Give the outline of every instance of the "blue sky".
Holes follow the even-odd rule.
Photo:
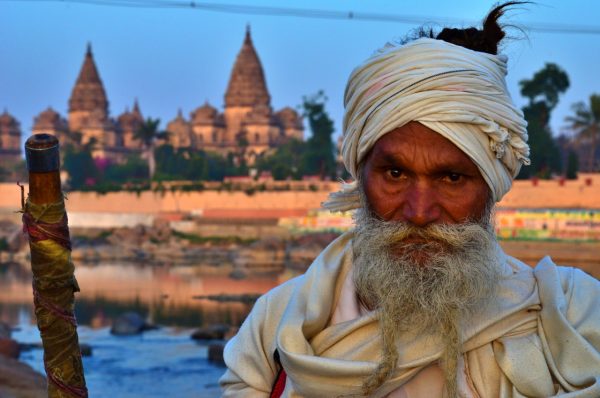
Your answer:
[[[143,115],[161,118],[163,128],[180,107],[186,116],[206,100],[220,108],[233,63],[242,43],[246,24],[250,24],[254,43],[263,65],[274,109],[300,105],[303,96],[324,90],[329,99],[327,108],[335,122],[336,134],[340,134],[343,111],[342,97],[347,78],[353,68],[388,40],[401,37],[420,24],[346,20],[335,20],[220,13],[194,9],[157,9],[102,6],[61,1],[0,1],[0,111],[5,108],[21,122],[25,139],[30,133],[34,116],[50,105],[66,117],[69,96],[82,63],[87,42],[91,42],[97,65],[109,99],[111,116],[116,117],[138,97]],[[554,62],[568,72],[572,86],[561,99],[552,119],[552,127],[556,133],[565,125],[564,120],[574,102],[587,100],[592,93],[600,93],[600,35],[542,33],[528,32],[528,38],[506,42],[503,52],[509,56],[508,86],[516,103],[521,106],[526,102],[519,94],[518,81],[530,77],[547,62]],[[302,1],[232,0],[233,4],[318,9],[418,16],[422,22],[444,27],[451,20],[453,26],[468,26],[484,17],[493,3],[486,1],[379,1],[375,0],[321,1]],[[524,27],[542,23],[600,27],[600,1],[554,1],[546,0],[511,13],[506,20]]]

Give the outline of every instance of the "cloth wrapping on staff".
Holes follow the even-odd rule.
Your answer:
[[[556,266],[547,256],[533,269],[498,250],[504,272],[497,298],[475,312],[462,327],[463,354],[462,359],[468,385],[458,385],[461,391],[476,391],[470,397],[488,398],[547,397],[591,398],[600,396],[600,284],[597,280],[576,269]],[[363,380],[378,366],[381,353],[381,342],[376,314],[371,312],[352,320],[335,324],[330,323],[346,276],[352,267],[351,231],[337,239],[321,253],[305,274],[286,282],[260,298],[238,333],[226,346],[224,356],[228,369],[219,382],[225,390],[224,397],[269,397],[279,367],[273,356],[276,349],[287,375],[284,397],[331,397],[360,395]],[[396,372],[373,396],[382,397],[406,384],[418,373],[439,360],[443,350],[442,342],[429,336],[405,337],[398,341],[399,360]]]
[[[345,211],[360,207],[356,181],[359,164],[383,135],[412,121],[416,121],[444,136],[469,156],[479,169],[490,190],[495,201],[499,201],[508,190],[523,164],[529,164],[526,125],[522,111],[515,107],[509,95],[505,82],[507,56],[474,51],[439,40],[424,38],[403,45],[389,44],[354,70],[349,79],[345,94],[345,114],[343,126],[342,156],[345,166],[355,181],[343,184],[341,191],[332,194],[322,206],[333,211]]]
[[[77,326],[74,314],[74,293],[80,290],[74,275],[74,266],[71,260],[70,243],[64,201],[51,204],[39,205],[26,201],[23,217],[24,229],[29,234],[35,310],[44,349],[44,359],[46,371],[49,380],[48,387],[48,396],[54,398],[87,397],[81,356],[77,333]]]

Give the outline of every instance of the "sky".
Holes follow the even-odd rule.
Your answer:
[[[107,93],[111,116],[116,117],[137,98],[144,116],[161,119],[163,129],[180,108],[186,117],[206,101],[222,110],[225,92],[233,64],[242,44],[247,24],[251,27],[253,41],[264,69],[274,111],[287,106],[298,107],[304,98],[323,90],[328,98],[326,108],[335,123],[336,137],[342,130],[344,88],[350,71],[388,41],[400,38],[424,23],[434,27],[467,27],[480,22],[493,5],[491,1],[376,0],[316,1],[235,0],[218,3],[266,7],[278,7],[389,15],[407,15],[416,22],[407,23],[350,19],[302,18],[288,16],[217,12],[199,8],[164,8],[124,7],[134,1],[66,0],[58,1],[0,0],[0,112],[5,109],[20,121],[24,140],[29,136],[34,117],[50,105],[66,118],[69,97],[82,64],[87,43],[91,43],[96,63]],[[568,73],[571,84],[553,114],[551,126],[556,135],[566,126],[564,118],[570,114],[572,103],[589,100],[591,94],[600,92],[600,2],[589,0],[570,1],[544,0],[510,12],[503,21],[523,27],[526,35],[516,30],[509,31],[511,36],[520,36],[506,42],[501,51],[509,57],[507,84],[516,105],[523,106],[527,101],[520,96],[518,81],[530,78],[548,62],[556,63]],[[595,29],[595,34],[573,34],[538,32],[527,29],[542,24]],[[144,0],[146,4],[164,0]]]

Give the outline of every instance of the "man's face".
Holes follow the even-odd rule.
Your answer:
[[[490,225],[489,190],[477,167],[466,154],[444,137],[419,123],[412,122],[385,135],[377,141],[364,163],[360,176],[361,207],[355,215],[356,227],[353,239],[353,281],[359,301],[367,308],[378,312],[382,341],[382,359],[376,371],[364,381],[363,390],[370,393],[381,384],[381,377],[394,371],[398,357],[397,342],[403,333],[427,334],[441,338],[445,347],[443,358],[445,378],[449,391],[455,391],[454,382],[461,349],[461,321],[495,295],[501,271],[496,252],[495,237]]]
[[[489,192],[488,186],[476,166],[470,158],[450,141],[434,131],[417,122],[410,122],[402,127],[395,129],[378,140],[367,157],[363,167],[362,182],[365,194],[371,209],[384,221],[402,221],[417,227],[425,227],[431,224],[454,224],[482,219],[485,215]]]

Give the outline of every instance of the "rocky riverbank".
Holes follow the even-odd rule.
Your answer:
[[[328,233],[312,234],[295,238],[279,238],[271,237],[260,239],[242,239],[238,237],[203,237],[191,234],[187,234],[172,230],[166,223],[156,223],[153,227],[138,226],[131,228],[95,231],[75,231],[74,238],[74,248],[72,255],[74,261],[142,261],[163,264],[167,263],[215,265],[232,264],[238,268],[278,270],[287,267],[299,269],[305,269],[326,245],[339,235]],[[86,234],[77,235],[78,232]]]
[[[75,263],[140,262],[159,265],[168,264],[210,265],[217,266],[225,264],[234,265],[237,269],[250,270],[280,270],[286,267],[297,269],[305,269],[326,245],[338,235],[326,232],[291,238],[242,239],[238,237],[204,237],[172,230],[166,222],[156,222],[151,227],[140,225],[136,226],[111,229],[71,229],[72,249],[72,258]],[[28,263],[28,248],[19,225],[3,222],[0,226],[0,263],[15,262]]]
[[[28,365],[19,361],[20,349],[19,343],[11,338],[12,331],[10,326],[0,322],[0,397],[5,398],[41,398],[47,396],[46,387],[46,380],[44,376],[36,372]]]
[[[0,397],[7,398],[43,398],[47,397],[46,378],[33,370],[30,366],[19,361],[19,360],[0,355]]]
[[[217,266],[227,264],[236,267],[235,277],[241,277],[249,270],[278,270],[289,268],[302,271],[316,258],[323,248],[329,244],[338,234],[332,233],[317,233],[288,237],[267,237],[259,239],[244,239],[237,236],[218,236],[210,237],[181,232],[171,229],[168,221],[156,220],[153,225],[105,229],[95,228],[71,228],[71,235],[73,247],[72,258],[75,263],[140,262],[159,265],[170,264],[209,265]],[[600,278],[600,257],[600,242],[522,241],[509,240],[500,242],[506,252],[529,263],[534,264],[545,255],[550,255],[557,263],[580,266]],[[15,262],[28,263],[28,247],[20,225],[5,220],[0,222],[0,263]]]

